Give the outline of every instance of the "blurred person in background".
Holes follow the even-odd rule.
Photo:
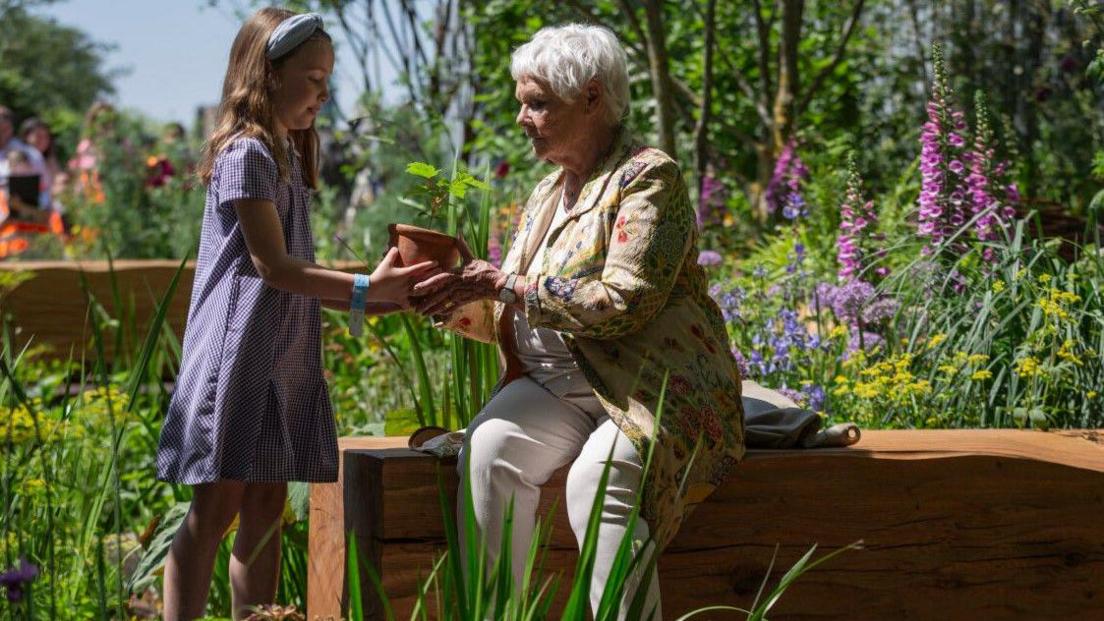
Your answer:
[[[23,121],[20,127],[19,136],[22,141],[39,153],[42,159],[44,171],[43,186],[47,195],[47,205],[52,209],[59,212],[64,212],[63,207],[58,199],[68,179],[68,175],[62,168],[57,158],[55,137],[47,124],[37,117],[31,117]]]

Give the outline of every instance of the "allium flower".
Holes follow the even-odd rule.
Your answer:
[[[870,303],[863,309],[862,314],[863,324],[870,326],[876,325],[893,317],[897,312],[900,307],[900,303],[894,299],[886,297],[882,297],[877,299]]]
[[[816,289],[817,301],[821,306],[830,308],[835,316],[842,324],[847,326],[850,337],[847,352],[853,352],[860,349],[867,351],[884,344],[883,337],[872,331],[885,321],[894,316],[900,304],[892,298],[878,297],[875,288],[869,283],[857,279],[838,286],[822,282]]]
[[[876,333],[867,331],[853,331],[849,339],[848,346],[848,352],[851,353],[861,350],[867,352],[880,347],[884,345],[884,338],[880,335]]]
[[[9,602],[18,602],[22,601],[24,593],[27,587],[37,576],[39,572],[38,567],[30,563],[21,557],[18,564],[10,569],[0,574],[0,585],[5,588],[6,596]]]
[[[764,198],[771,214],[780,211],[786,219],[794,220],[807,214],[807,205],[801,193],[802,185],[809,173],[807,168],[797,154],[795,141],[791,139],[784,147],[777,160],[771,178],[765,191]]]
[[[723,261],[723,257],[719,252],[712,250],[704,250],[699,253],[697,261],[698,265],[709,267],[720,265]]]
[[[818,286],[817,293],[821,304],[830,307],[837,318],[848,325],[858,325],[863,316],[862,313],[866,306],[874,301],[875,291],[871,284],[861,280],[853,280],[837,287],[824,283]]]

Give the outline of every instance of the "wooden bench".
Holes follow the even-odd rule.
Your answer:
[[[11,316],[15,329],[15,347],[20,349],[29,343],[49,345],[53,357],[65,359],[72,355],[76,361],[83,356],[95,361],[96,351],[91,347],[92,331],[88,321],[88,306],[81,282],[82,272],[91,293],[113,319],[130,317],[134,331],[125,331],[124,348],[136,348],[143,342],[159,302],[166,292],[180,265],[180,260],[119,260],[110,265],[105,261],[48,261],[0,262],[0,271],[33,271],[34,276],[5,295],[0,290],[0,313]],[[167,309],[166,322],[181,341],[189,308],[194,273],[194,262],[188,262],[183,270],[174,296]],[[364,268],[358,262],[342,261],[331,264],[334,269],[349,270]],[[113,338],[106,338],[104,355],[108,363],[116,357]],[[123,308],[115,308],[116,288]]]
[[[775,619],[1104,619],[1104,433],[1001,430],[934,430],[930,431],[866,431],[859,445],[843,449],[750,452],[736,474],[692,514],[659,562],[664,613],[669,618],[715,603],[749,607],[779,545],[772,583],[815,543],[818,556],[862,538],[866,549],[849,551],[801,578],[774,608]],[[436,485],[438,466],[453,497],[457,483],[454,460],[441,460],[406,449],[403,438],[344,438],[341,481],[311,487],[308,617],[312,619],[342,615],[346,532],[354,532],[361,552],[376,565],[398,619],[409,618],[418,577],[425,575],[445,544]],[[543,488],[541,512],[558,503],[545,570],[564,572],[567,585],[575,559],[575,542],[567,523],[562,494],[566,470],[561,470]],[[368,580],[362,584],[371,619],[382,618]],[[736,613],[718,613],[701,619],[737,619]]]

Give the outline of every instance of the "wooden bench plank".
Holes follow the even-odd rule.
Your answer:
[[[74,360],[80,360],[82,354],[92,360],[96,352],[88,346],[92,333],[86,321],[87,305],[80,279],[82,272],[93,295],[112,317],[121,318],[124,309],[115,309],[112,282],[113,275],[123,304],[132,315],[137,343],[126,342],[125,347],[135,347],[144,339],[157,305],[180,265],[179,260],[117,260],[111,266],[105,261],[46,261],[0,262],[0,271],[34,271],[35,277],[21,284],[0,300],[0,312],[11,315],[18,330],[15,336],[16,346],[20,348],[29,342],[52,346],[54,356],[65,359],[73,352]],[[188,262],[183,271],[175,294],[168,308],[166,320],[175,333],[182,340],[189,307],[194,274],[194,262]],[[333,269],[350,270],[364,268],[360,263],[348,261],[332,263]],[[116,355],[113,341],[109,339],[104,344],[106,357],[110,362]]]
[[[859,445],[840,450],[751,451],[735,475],[690,517],[659,563],[666,617],[711,604],[749,605],[767,569],[776,543],[779,547],[775,579],[815,542],[826,552],[863,538],[867,549],[848,552],[802,579],[782,600],[777,616],[796,619],[979,619],[1104,617],[1104,539],[1098,532],[1104,513],[1104,447],[1097,432],[1047,432],[1009,430],[942,430],[934,431],[866,431]],[[453,460],[442,461],[399,447],[404,440],[391,440],[390,447],[348,451],[345,468],[362,473],[358,480],[372,500],[342,513],[352,528],[372,540],[366,545],[377,566],[400,619],[411,604],[416,582],[444,546],[435,484],[438,464],[452,496],[457,482]],[[567,523],[562,501],[564,470],[543,486],[542,512],[560,499],[553,525],[552,547],[546,569],[564,570],[568,581],[574,561],[574,540]],[[309,615],[340,614],[339,607],[318,608],[310,583]],[[340,574],[343,566],[330,556],[329,570]],[[312,518],[312,561],[316,524]]]

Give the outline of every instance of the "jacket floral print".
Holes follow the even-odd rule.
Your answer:
[[[558,331],[613,421],[632,441],[645,460],[654,436],[656,440],[641,510],[660,549],[670,542],[687,513],[710,494],[745,453],[741,382],[719,308],[708,295],[706,274],[697,263],[695,216],[679,166],[664,152],[643,146],[622,131],[604,161],[585,185],[569,216],[549,233],[548,243],[540,256],[528,257],[538,245],[559,201],[562,172],[556,172],[539,183],[524,208],[502,270],[523,274],[530,260],[538,262],[540,276],[531,280],[523,303],[529,325]],[[508,361],[514,344],[503,304],[486,299],[457,309],[444,325],[468,337],[500,344]]]

